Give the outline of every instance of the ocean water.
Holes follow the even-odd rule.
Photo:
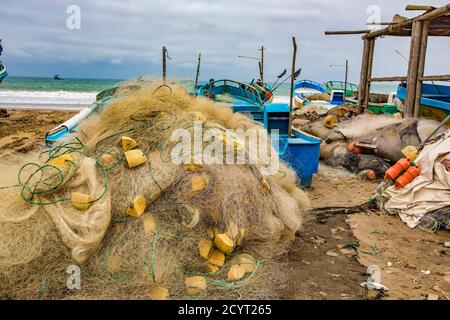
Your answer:
[[[24,77],[7,77],[0,85],[0,106],[4,107],[21,108],[19,107],[34,108],[65,109],[80,109],[91,104],[95,100],[96,94],[103,90],[113,87],[125,80],[101,79],[79,79],[69,78],[61,80],[54,80],[50,78]],[[274,102],[283,103],[289,103],[290,87],[288,82],[281,85],[276,91],[274,97]],[[370,91],[381,93],[389,93],[396,90],[396,84],[381,85],[373,85]],[[182,81],[181,83],[187,87],[193,87],[193,81]],[[199,82],[202,84],[207,82]]]
[[[24,77],[7,77],[0,85],[0,106],[19,107],[43,107],[47,106],[53,109],[61,108],[62,109],[78,109],[92,103],[95,99],[97,93],[103,90],[110,88],[118,84],[123,80],[95,79],[77,79],[69,78],[61,80],[54,80],[50,78]]]

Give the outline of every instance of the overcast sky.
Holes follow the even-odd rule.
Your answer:
[[[25,0],[0,0],[0,37],[4,48],[2,59],[7,66],[11,75],[26,76],[51,76],[57,73],[64,77],[125,79],[142,75],[161,74],[161,46],[166,45],[171,59],[168,63],[168,77],[190,79],[194,78],[198,52],[203,53],[201,79],[217,78],[231,78],[241,80],[250,80],[258,75],[257,61],[237,58],[238,55],[259,56],[258,48],[262,45],[267,48],[265,55],[266,80],[273,80],[276,74],[290,66],[292,49],[291,37],[296,36],[299,46],[298,63],[303,69],[302,77],[319,81],[343,78],[345,58],[349,59],[351,81],[358,82],[361,61],[362,41],[360,35],[344,36],[324,36],[324,30],[342,30],[365,29],[367,20],[376,10],[373,5],[380,7],[381,21],[390,21],[396,12],[410,17],[418,12],[405,12],[404,8],[411,0],[237,0]],[[409,51],[409,38],[386,38],[377,41],[375,52],[374,75],[406,75],[407,64],[394,50],[407,56]],[[432,38],[429,43],[426,74],[437,74],[450,67],[450,38]],[[70,29],[65,25],[70,15],[66,12],[69,5],[78,5],[81,11],[80,29]],[[441,6],[446,4],[448,0],[421,0],[420,3]]]

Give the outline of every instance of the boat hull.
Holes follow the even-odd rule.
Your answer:
[[[419,115],[420,117],[434,119],[440,121],[444,120],[450,113],[450,86],[437,85],[427,84],[422,84],[422,95],[420,100]],[[404,104],[406,99],[407,93],[407,88],[405,83],[398,85],[397,93],[396,95]]]

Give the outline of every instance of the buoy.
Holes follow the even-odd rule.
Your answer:
[[[366,174],[367,178],[371,181],[375,181],[376,179],[376,174],[374,170],[370,169],[368,169]]]
[[[156,221],[153,215],[149,214],[143,214],[142,217],[144,227],[144,231],[146,235],[148,235],[156,232]]]
[[[401,150],[401,153],[406,157],[409,162],[413,162],[417,157],[418,155],[418,151],[416,147],[412,146],[407,146]]]
[[[193,163],[189,163],[184,166],[186,170],[192,172],[199,173],[203,171],[203,167],[201,165]]]
[[[210,263],[206,263],[206,268],[207,272],[218,272],[220,268],[217,266]]]
[[[361,154],[362,151],[361,148],[355,146],[356,142],[355,140],[354,142],[350,143],[347,148],[348,150],[348,151],[352,152],[352,151],[357,154]]]
[[[241,227],[239,231],[239,235],[236,241],[236,246],[240,246],[242,243],[245,237],[246,233],[246,229]]]
[[[188,294],[193,295],[197,295],[203,291],[206,290],[207,286],[207,282],[205,277],[201,276],[194,276],[192,277],[187,277],[185,280],[185,284]]]
[[[139,149],[133,149],[135,150],[130,150],[125,152],[125,157],[127,161],[129,168],[132,168],[140,165],[146,162],[147,160],[147,158],[143,152]]]
[[[74,160],[72,156],[68,154],[66,154],[56,157],[49,161],[49,164],[54,166],[61,167],[66,165],[69,163],[73,162]]]
[[[420,173],[420,168],[417,166],[410,166],[401,176],[396,179],[395,183],[395,187],[399,189],[404,187],[417,177]]]
[[[223,233],[221,234],[216,234],[215,238],[214,239],[214,245],[221,251],[226,254],[231,254],[234,248],[234,244],[233,242],[227,234]]]
[[[238,262],[243,269],[244,269],[246,273],[248,272],[252,272],[256,270],[256,261],[254,257],[248,254],[240,254],[242,255],[238,256]]]
[[[410,167],[410,162],[405,158],[401,158],[403,159],[398,160],[396,164],[393,165],[393,166],[386,170],[385,175],[385,179],[393,180],[397,178],[402,172]]]
[[[245,273],[245,269],[239,265],[235,264],[233,265],[232,265],[227,275],[228,282],[229,281],[235,281],[239,280],[244,277]]]
[[[208,259],[208,262],[216,266],[221,267],[224,265],[225,261],[225,257],[224,253],[218,250],[213,250],[213,251]]]
[[[330,129],[336,126],[338,123],[337,117],[333,115],[328,115],[323,119],[322,123],[324,126]]]
[[[92,200],[93,200],[90,195],[82,193],[76,192],[72,192],[71,194],[71,198],[72,206],[77,209],[81,211],[85,211],[89,209],[92,205]]]
[[[219,221],[219,217],[220,215],[218,210],[214,209],[213,208],[210,212],[211,217],[213,221],[213,222],[217,223]]]
[[[137,217],[141,216],[145,211],[147,204],[146,197],[145,199],[144,195],[140,194],[135,197],[128,208],[127,209],[127,214],[132,216]]]
[[[149,296],[151,300],[168,300],[169,298],[169,291],[167,288],[161,287],[155,287],[150,291]]]
[[[122,149],[125,151],[127,151],[133,149],[137,146],[137,142],[133,139],[129,137],[125,136],[122,136],[121,141],[122,145]]]
[[[191,187],[192,191],[195,192],[200,191],[206,188],[209,181],[209,180],[208,176],[204,175],[194,175],[196,176],[192,176]]]
[[[115,161],[115,158],[110,154],[106,153],[101,156],[100,160],[103,166],[108,166],[112,165]]]
[[[201,257],[207,260],[210,256],[213,249],[213,242],[210,240],[200,240],[199,245],[199,252]]]

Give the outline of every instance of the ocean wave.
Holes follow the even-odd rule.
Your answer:
[[[94,102],[96,98],[96,92],[81,92],[59,91],[32,91],[16,90],[0,89],[0,104],[17,104],[28,105],[26,104],[35,105],[88,105]]]

